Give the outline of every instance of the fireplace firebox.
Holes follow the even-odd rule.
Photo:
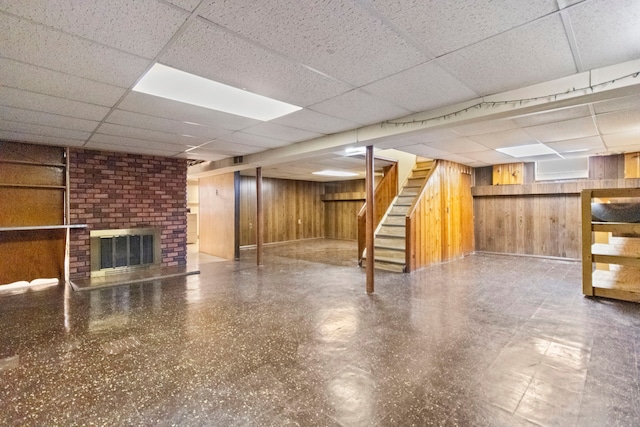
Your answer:
[[[95,277],[113,273],[118,273],[133,269],[148,267],[161,262],[161,230],[156,228],[138,228],[135,229],[94,230],[90,232],[91,248],[91,276]]]

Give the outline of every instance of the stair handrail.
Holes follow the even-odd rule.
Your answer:
[[[430,179],[435,172],[439,164],[438,160],[433,160],[433,166],[426,176],[405,217],[405,272],[410,272],[412,269],[410,263],[413,245],[415,237],[413,234],[413,222],[415,219],[415,212],[426,191],[427,185]]]
[[[386,167],[384,175],[374,190],[374,229],[378,226],[388,208],[398,193],[398,172],[397,174],[398,163],[396,162],[391,165]],[[358,237],[358,264],[360,265],[362,261],[362,257],[366,244],[366,201],[357,215]],[[383,203],[377,203],[380,198],[383,191],[389,191],[394,195],[382,199]]]

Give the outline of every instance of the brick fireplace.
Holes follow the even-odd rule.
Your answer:
[[[186,183],[187,161],[180,159],[87,150],[71,148],[70,153],[70,216],[72,224],[88,224],[88,229],[75,229],[71,231],[70,250],[70,274],[72,278],[89,278],[91,270],[91,241],[90,234],[92,230],[109,230],[151,228],[160,229],[160,264],[166,266],[186,265]]]

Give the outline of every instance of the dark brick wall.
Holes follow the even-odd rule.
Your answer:
[[[90,273],[90,230],[154,227],[162,229],[162,264],[166,266],[186,265],[186,181],[187,165],[186,160],[151,156],[85,150],[71,148],[70,153],[70,216],[72,224],[88,224],[88,229],[73,229],[71,233],[70,250],[70,273],[72,278],[88,277]]]

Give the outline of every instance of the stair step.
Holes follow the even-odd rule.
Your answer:
[[[376,246],[374,249],[374,255],[375,259],[382,258],[388,258],[398,260],[404,263],[406,258],[405,255],[405,251],[400,249],[380,247]]]
[[[404,224],[400,225],[389,225],[383,224],[380,229],[376,236],[393,236],[400,237],[404,238],[406,234],[406,229]]]
[[[375,260],[374,264],[374,268],[376,269],[394,272],[399,273],[404,273],[405,268],[404,264],[391,263],[377,260]]]
[[[400,236],[377,236],[374,240],[374,247],[396,248],[399,250],[405,250],[406,244],[404,237]]]
[[[390,214],[400,214],[405,215],[409,212],[410,205],[393,205],[391,209]]]
[[[384,225],[401,225],[405,226],[406,224],[406,219],[405,215],[388,215],[385,220],[383,224]]]
[[[424,177],[412,177],[406,182],[409,184],[413,186],[422,186],[422,184],[424,181]]]
[[[415,195],[411,195],[407,196],[399,195],[401,196],[398,196],[395,203],[393,204],[400,205],[411,205],[414,199],[415,199]]]

